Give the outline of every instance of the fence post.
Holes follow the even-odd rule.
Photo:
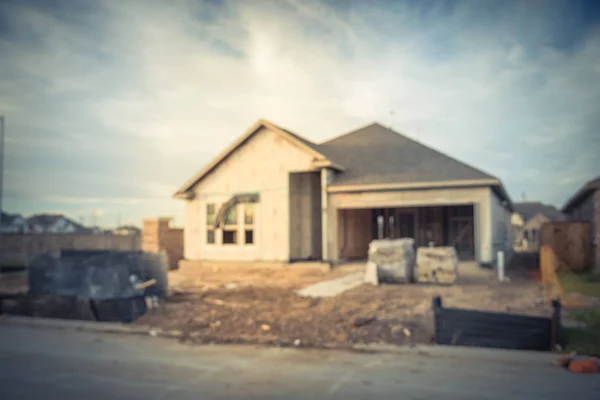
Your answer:
[[[443,307],[442,300],[441,296],[435,296],[432,301],[432,305],[434,324],[434,337],[435,343],[439,343],[441,327],[440,326],[440,316]]]
[[[552,328],[551,351],[555,349],[556,344],[558,344],[562,347],[565,347],[565,342],[562,327],[561,316],[561,312],[562,306],[559,298],[552,301],[553,312],[552,319]]]

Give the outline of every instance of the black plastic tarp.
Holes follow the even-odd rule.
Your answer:
[[[132,274],[141,282],[156,278],[157,283],[147,288],[142,295],[151,296],[166,297],[168,284],[167,275],[168,267],[165,256],[161,254],[138,251],[88,250],[68,250],[62,252],[60,257],[56,257],[49,254],[42,255],[34,259],[28,267],[29,293],[36,295],[51,295],[76,296],[81,298],[98,300],[134,298],[141,295],[140,291],[136,290],[131,280]]]
[[[77,296],[55,295],[22,295],[0,298],[0,313],[37,317],[106,322],[122,322],[126,323],[133,322],[147,311],[146,301],[143,295],[131,298],[97,300],[81,298]]]
[[[433,306],[435,330],[435,340],[437,344],[450,345],[483,347],[504,349],[525,350],[552,351],[556,344],[565,345],[562,333],[560,305],[558,301],[553,302],[554,311],[553,316],[549,318],[461,309],[443,307],[440,296],[433,299]]]

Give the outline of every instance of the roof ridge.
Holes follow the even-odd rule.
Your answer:
[[[343,170],[342,166],[338,165],[325,154],[321,150],[319,145],[304,137],[283,127],[263,118],[261,118],[251,126],[240,136],[216,156],[182,186],[177,191],[173,196],[177,198],[185,198],[187,192],[195,185],[214,169],[248,140],[262,127],[273,130],[278,134],[295,143],[311,154],[317,159],[327,161],[334,169]]]
[[[260,119],[260,122],[264,124],[264,123],[272,125],[285,132],[293,136],[294,136],[302,141],[307,142],[317,147],[319,147],[317,143],[289,129],[273,122],[265,119]]]
[[[351,131],[346,132],[333,137],[323,142],[317,144],[320,145],[324,145],[331,142],[343,137],[350,135],[366,128],[376,125],[378,125],[384,127],[382,125],[375,121],[366,125],[356,128]]]

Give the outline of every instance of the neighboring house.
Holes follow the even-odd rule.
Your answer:
[[[113,231],[109,229],[104,229],[100,227],[96,226],[91,226],[93,227],[87,227],[83,229],[86,230],[81,232],[93,235],[112,235]]]
[[[511,225],[512,203],[499,179],[454,159],[378,124],[373,124],[320,144],[316,144],[265,120],[260,120],[178,190],[173,197],[185,200],[186,212],[184,231],[184,259],[192,261],[266,261],[287,262],[301,260],[322,260],[334,263],[350,259],[366,259],[369,243],[377,237],[413,237],[419,247],[430,244],[456,246],[462,259],[476,260],[482,264],[492,264],[499,250],[510,252],[512,248]]]
[[[128,225],[124,225],[117,228],[111,231],[112,234],[117,235],[139,235],[141,234],[141,230],[137,227]]]
[[[588,182],[571,197],[562,208],[562,212],[571,220],[582,220],[590,222],[591,234],[592,253],[594,262],[594,270],[600,273],[600,175],[594,179]]]
[[[515,250],[520,251],[539,251],[539,233],[543,224],[547,222],[564,220],[565,216],[553,205],[544,204],[540,202],[522,202],[520,203],[514,203],[514,212],[512,218],[514,245]]]
[[[29,231],[35,233],[87,233],[87,229],[79,223],[73,221],[61,214],[38,214],[27,218],[27,223],[29,227]]]
[[[25,218],[18,214],[9,214],[1,211],[0,224],[0,233],[28,233],[28,227]]]

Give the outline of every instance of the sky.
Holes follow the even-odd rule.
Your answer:
[[[561,206],[584,182],[600,174],[600,21],[600,2],[592,0],[488,1],[301,1],[297,0],[195,1],[114,1],[0,0],[0,112],[6,119],[3,209],[28,215],[40,212],[61,212],[79,221],[110,227],[126,223],[141,224],[142,217],[173,216],[179,226],[183,221],[184,204],[171,196],[187,180],[261,117],[319,142],[376,121],[500,178],[515,202],[525,197]]]

